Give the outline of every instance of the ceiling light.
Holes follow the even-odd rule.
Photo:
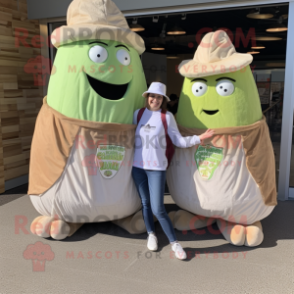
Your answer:
[[[164,46],[162,45],[157,44],[153,44],[151,47],[151,50],[155,50],[160,51],[161,50],[165,50]]]
[[[176,25],[177,26],[174,26],[171,30],[166,33],[169,35],[182,35],[186,34],[186,30],[185,32],[183,29]]]
[[[266,63],[266,66],[271,67],[285,67],[285,62],[275,62],[271,63]]]
[[[254,37],[253,35],[252,39],[254,40],[261,41],[278,41],[283,39],[280,37],[264,36],[256,36]]]
[[[138,24],[132,24],[131,26],[130,24],[130,29],[135,32],[140,32],[145,30],[145,28]]]
[[[169,55],[168,54],[167,59],[177,59],[180,58],[176,55]]]
[[[274,15],[270,13],[260,13],[260,8],[259,8],[252,10],[248,15],[247,13],[247,18],[256,19],[269,19],[273,17]]]
[[[247,54],[259,54],[261,52],[255,51],[250,51],[252,52],[247,52]]]
[[[271,28],[266,29],[266,32],[274,33],[283,32],[287,31],[288,29],[285,25],[281,24],[277,23],[279,24],[275,24],[271,26],[269,27]]]
[[[138,22],[138,19],[137,18],[133,18],[132,24],[130,25],[130,29],[135,32],[140,32],[145,30],[145,28],[136,22]]]
[[[251,47],[251,49],[258,50],[264,49],[267,48],[263,45],[258,43],[256,45]]]

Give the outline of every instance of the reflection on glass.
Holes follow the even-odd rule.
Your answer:
[[[284,77],[285,73],[284,69],[273,69],[275,70],[260,71],[256,70],[256,77],[257,85],[260,97],[261,104],[263,112],[267,120],[274,151],[276,164],[276,180],[278,181],[279,164],[280,152],[281,134],[282,116],[283,105],[284,85]]]

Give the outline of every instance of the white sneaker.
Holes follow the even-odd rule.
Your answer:
[[[158,243],[157,238],[154,234],[150,233],[152,234],[149,234],[147,244],[147,248],[151,251],[156,251],[158,248]]]
[[[187,258],[187,257],[186,253],[182,247],[179,243],[175,243],[172,245],[172,249],[175,253],[175,257],[178,259],[183,260]]]

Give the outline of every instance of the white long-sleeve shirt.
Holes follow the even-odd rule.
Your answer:
[[[166,152],[166,137],[163,123],[161,117],[161,110],[155,111],[151,111],[146,108],[136,129],[135,144],[135,150],[133,166],[148,170],[167,170],[168,162],[165,154]],[[172,113],[166,111],[166,117],[168,134],[174,145],[180,148],[185,148],[200,144],[200,138],[194,134],[194,136],[182,137],[179,131],[174,117]],[[138,108],[135,112],[133,118],[133,124],[137,124]]]

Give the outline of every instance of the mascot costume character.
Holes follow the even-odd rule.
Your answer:
[[[37,119],[32,143],[28,193],[34,207],[41,215],[31,223],[31,232],[42,237],[51,237],[60,240],[72,235],[83,223],[113,221],[131,233],[141,233],[146,231],[140,209],[141,203],[131,176],[136,126],[132,124],[133,113],[137,109],[143,107],[142,93],[146,90],[146,83],[140,56],[145,50],[144,41],[140,36],[130,30],[125,17],[111,0],[72,0],[67,12],[67,25],[56,29],[51,38],[53,44],[58,50],[54,65],[56,73],[50,77],[48,92]]]
[[[254,78],[249,65],[253,59],[250,54],[241,54],[237,53],[227,34],[220,30],[205,35],[197,49],[193,60],[183,61],[179,66],[179,73],[185,77],[180,97],[177,119],[181,133],[185,136],[198,135],[204,132],[208,128],[214,129],[215,135],[196,148],[181,149],[177,148],[171,165],[167,172],[167,179],[170,192],[177,205],[183,209],[176,212],[171,212],[170,216],[176,229],[181,230],[189,230],[202,228],[216,220],[219,228],[225,239],[232,244],[239,246],[245,245],[250,247],[257,246],[264,240],[263,232],[260,220],[268,216],[273,210],[277,202],[276,198],[275,159],[267,125],[265,118],[262,114],[258,92]]]

